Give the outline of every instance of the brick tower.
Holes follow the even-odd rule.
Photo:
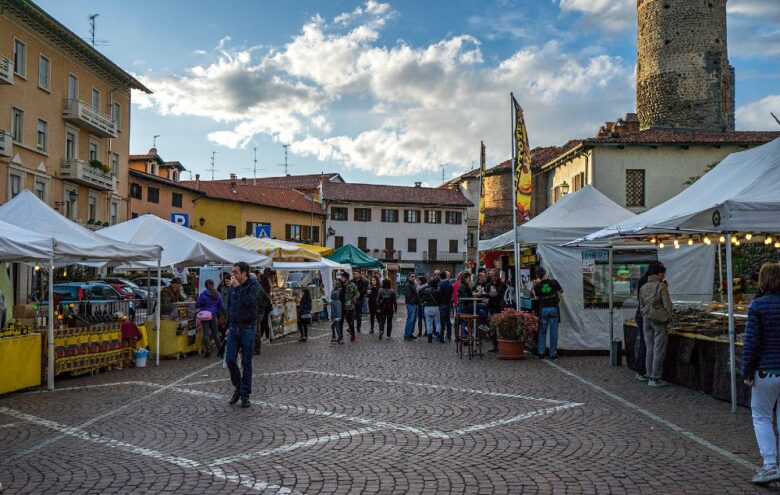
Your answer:
[[[641,129],[656,128],[691,129],[717,131],[734,130],[734,69],[728,62],[726,20],[726,0],[637,0],[638,17],[637,96],[637,112]]]

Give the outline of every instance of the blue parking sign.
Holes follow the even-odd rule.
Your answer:
[[[185,213],[171,213],[171,222],[184,227],[189,228],[190,225],[189,220],[189,215]]]
[[[271,238],[271,224],[264,224],[262,225],[255,225],[255,237],[260,238]]]

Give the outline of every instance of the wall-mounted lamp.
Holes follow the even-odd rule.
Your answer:
[[[200,217],[198,221],[199,225],[202,227],[204,226],[206,222],[205,218],[201,217]]]
[[[60,207],[64,206],[68,203],[74,203],[78,197],[78,192],[72,190],[68,192],[67,201],[57,202],[55,202],[55,209],[59,209]]]
[[[569,194],[568,193],[570,189],[570,185],[565,181],[564,181],[561,186],[561,191],[563,195]]]
[[[332,226],[330,227],[328,227],[327,234],[329,236],[333,236],[337,233],[336,232]]]

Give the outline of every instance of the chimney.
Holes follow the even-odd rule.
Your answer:
[[[246,183],[247,179],[246,177],[242,177],[242,180],[241,178],[242,183]]]
[[[231,192],[235,193],[237,192],[236,190],[237,182],[234,180],[232,180],[230,184]],[[236,177],[231,177],[234,178]]]
[[[199,189],[200,174],[195,174],[196,188],[197,189]]]
[[[231,173],[230,175],[230,179],[234,181],[237,179],[237,175],[235,173]]]
[[[416,182],[414,183],[416,188],[420,188],[422,184],[422,182]]]

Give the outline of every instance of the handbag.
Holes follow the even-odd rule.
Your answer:
[[[645,318],[652,322],[659,324],[665,324],[672,320],[671,312],[666,308],[664,306],[661,294],[661,283],[658,283],[651,303],[644,308]]]

